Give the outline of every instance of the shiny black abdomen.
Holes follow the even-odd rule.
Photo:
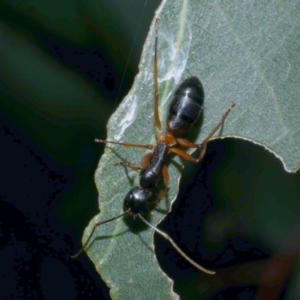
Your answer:
[[[159,142],[154,150],[151,158],[148,164],[144,167],[142,169],[140,173],[140,184],[141,188],[146,189],[151,189],[155,187],[156,186],[164,164],[164,159],[166,155],[168,150],[168,145],[167,147],[166,143]]]
[[[175,133],[182,133],[186,131],[197,119],[202,111],[202,107],[204,102],[204,90],[202,85],[200,81],[197,77],[189,77],[181,83],[175,93],[174,97],[171,102],[169,107],[167,124],[169,129],[170,130]]]

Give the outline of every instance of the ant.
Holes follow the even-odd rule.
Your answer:
[[[84,251],[94,232],[96,227],[117,219],[125,215],[130,214],[141,219],[146,224],[152,228],[170,242],[174,247],[184,258],[201,271],[211,275],[216,273],[206,269],[195,262],[186,255],[175,243],[170,236],[160,230],[148,222],[141,214],[148,212],[150,207],[163,199],[167,194],[170,188],[170,182],[168,170],[164,162],[165,158],[169,153],[173,153],[186,160],[196,163],[202,160],[206,152],[206,145],[222,124],[229,113],[235,105],[234,102],[222,117],[220,121],[201,144],[195,144],[185,139],[176,137],[175,136],[186,132],[193,123],[197,120],[203,109],[204,97],[204,90],[200,81],[197,77],[193,76],[186,79],[179,85],[170,104],[167,119],[167,133],[163,132],[159,116],[158,107],[159,96],[158,85],[157,56],[158,31],[157,28],[158,18],[155,21],[155,42],[154,65],[154,84],[155,90],[154,113],[154,120],[156,128],[156,132],[157,144],[153,145],[136,144],[126,143],[95,139],[95,142],[100,143],[118,144],[127,147],[143,148],[153,150],[142,158],[141,166],[126,161],[116,162],[115,165],[122,165],[136,170],[140,170],[139,177],[139,185],[132,188],[127,194],[123,203],[123,213],[115,217],[95,224],[87,240],[83,246],[72,258],[76,258]],[[165,190],[156,198],[152,191],[157,185],[162,174],[166,184]],[[198,159],[182,150],[175,147],[177,144],[186,148],[196,148],[201,150]]]

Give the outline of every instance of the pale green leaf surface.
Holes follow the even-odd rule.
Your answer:
[[[175,89],[179,82],[191,74],[199,76],[203,84],[206,96],[205,109],[201,130],[195,127],[193,131],[194,140],[200,142],[217,123],[232,102],[238,104],[226,119],[221,136],[233,136],[251,140],[266,147],[282,160],[286,169],[293,171],[299,168],[300,158],[300,141],[299,122],[300,108],[298,104],[299,90],[299,2],[269,3],[254,1],[250,5],[239,1],[229,1],[220,3],[216,1],[181,1],[164,1],[157,13],[159,20],[158,62],[159,66],[160,117],[164,126],[168,104]],[[102,277],[110,288],[113,299],[170,299],[176,297],[171,288],[172,283],[159,268],[153,252],[153,231],[143,226],[139,229],[130,222],[121,218],[116,221],[104,225],[98,228],[87,250]],[[110,120],[108,127],[108,140],[122,141],[146,144],[155,143],[155,131],[153,119],[153,101],[154,97],[153,76],[154,35],[152,23],[140,65],[140,70],[131,91]],[[114,162],[124,160],[138,164],[145,153],[145,150],[110,145],[101,159],[96,175],[96,183],[100,194],[99,198],[101,213],[92,220],[84,235],[85,241],[95,222],[113,217],[121,213],[125,195],[134,185],[138,185],[138,172],[120,167],[114,167]],[[170,202],[176,197],[181,161],[177,158],[173,158],[168,164],[171,180],[171,188],[168,196],[155,208],[151,217],[151,224],[157,224],[170,207]]]

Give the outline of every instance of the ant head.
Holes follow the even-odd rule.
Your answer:
[[[129,210],[130,210],[130,212],[134,214],[138,214],[147,211],[147,206],[149,202],[153,201],[153,196],[152,192],[147,190],[143,190],[139,187],[135,186],[137,187],[132,188],[127,194],[124,200],[123,207],[123,211],[125,212]]]

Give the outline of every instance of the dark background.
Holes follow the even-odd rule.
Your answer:
[[[104,147],[93,142],[94,137],[106,137],[106,123],[120,101],[131,87],[137,68],[145,38],[159,1],[127,1],[122,4],[117,1],[103,1],[95,6],[100,10],[70,1],[62,5],[29,5],[25,0],[23,5],[3,1],[0,5],[1,37],[1,102],[0,120],[1,124],[1,191],[0,196],[1,248],[1,278],[0,299],[110,299],[108,290],[96,272],[94,266],[85,254],[75,261],[69,257],[81,247],[81,236],[90,219],[98,213],[98,200],[93,176]],[[284,199],[292,189],[294,199],[299,200],[300,174],[289,174],[284,171],[281,162],[264,149],[249,142],[231,139],[210,142],[205,160],[198,166],[187,165],[184,171],[180,194],[171,212],[160,227],[169,233],[185,252],[206,267],[219,271],[218,279],[200,274],[192,267],[165,241],[155,235],[156,252],[162,268],[175,282],[175,291],[180,294],[182,299],[252,299],[261,284],[259,274],[265,267],[264,263],[277,251],[243,228],[231,227],[227,230],[226,239],[216,242],[217,246],[204,249],[201,242],[213,229],[202,226],[207,214],[221,216],[226,204],[223,200],[231,197],[242,206],[235,214],[244,214],[243,202],[264,201],[264,195],[270,191],[279,199]],[[85,92],[81,95],[64,85],[64,78],[68,78]],[[205,281],[209,286],[209,291],[203,294],[199,287]],[[36,61],[25,55],[28,50],[37,56]],[[255,213],[247,212],[251,216],[250,227],[255,223]],[[49,76],[47,62],[55,69]],[[287,287],[292,277],[288,276],[283,281]],[[16,39],[20,43],[15,45],[12,39]],[[94,96],[84,100],[84,95]],[[46,64],[41,65],[39,58]]]

